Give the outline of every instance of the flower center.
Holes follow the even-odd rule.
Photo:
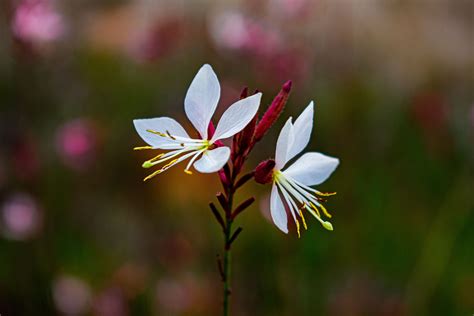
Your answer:
[[[184,170],[185,174],[191,174],[193,173],[189,170],[192,165],[202,153],[209,149],[212,145],[209,140],[201,140],[178,136],[173,135],[167,131],[164,133],[151,130],[147,130],[147,131],[156,135],[167,139],[166,143],[160,145],[160,149],[169,150],[168,152],[160,154],[146,161],[142,165],[143,168],[150,168],[154,166],[162,164],[161,168],[157,170],[145,178],[143,179],[146,181],[167,170],[177,164],[189,158],[191,159]],[[155,149],[150,146],[145,146],[143,147],[135,147],[134,150]]]

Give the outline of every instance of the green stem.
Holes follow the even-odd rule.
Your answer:
[[[223,315],[228,316],[229,314],[230,297],[231,291],[231,246],[230,242],[232,230],[232,216],[233,195],[234,193],[233,186],[234,188],[233,181],[228,192],[228,206],[225,211],[226,215],[225,222],[225,231],[223,269],[224,278],[223,301]]]

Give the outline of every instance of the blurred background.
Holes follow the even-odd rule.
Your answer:
[[[403,1],[339,0],[132,1],[110,0],[55,1],[51,0],[8,0],[0,2],[0,315],[14,315],[221,315],[221,286],[214,258],[222,249],[221,233],[207,206],[220,186],[216,175],[186,175],[177,167],[145,184],[141,180],[149,173],[141,165],[152,153],[131,149],[143,144],[133,128],[132,119],[167,115],[187,123],[183,109],[184,95],[196,71],[205,63],[212,64],[221,81],[222,95],[219,112],[238,98],[242,86],[263,91],[262,109],[268,105],[285,80],[293,80],[293,90],[283,115],[249,159],[248,170],[273,155],[277,136],[286,117],[299,114],[312,99],[317,103],[311,149],[341,158],[341,165],[320,190],[339,192],[328,204],[335,230],[327,233],[314,219],[308,220],[310,228],[298,239],[294,230],[285,236],[268,220],[268,187],[250,183],[238,196],[243,199],[253,195],[258,201],[237,220],[244,230],[233,248],[233,315],[471,315],[474,311],[474,149],[474,1],[428,0]]]

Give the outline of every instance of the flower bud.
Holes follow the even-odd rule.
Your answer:
[[[254,177],[256,182],[262,184],[266,184],[272,182],[273,170],[275,166],[275,162],[273,159],[269,159],[262,162],[256,167]]]
[[[292,84],[291,80],[282,85],[282,88],[278,94],[274,99],[269,107],[258,124],[255,131],[254,142],[258,142],[266,133],[278,118],[282,111],[288,99]]]

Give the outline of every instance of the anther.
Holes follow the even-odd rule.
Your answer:
[[[320,213],[317,207],[311,202],[310,201],[310,205],[313,210],[316,211],[318,217],[322,217],[320,215]]]
[[[144,182],[148,180],[161,173],[162,171],[163,170],[158,170],[156,171],[145,178],[143,180]]]
[[[298,219],[295,218],[295,221],[297,230],[298,238],[299,238],[301,237],[300,232],[300,225]]]
[[[184,172],[189,175],[192,175],[193,173],[193,172],[187,169],[185,169]]]
[[[307,229],[307,225],[305,219],[303,215],[302,209],[299,209],[299,213],[301,220],[302,218],[303,225],[305,229],[306,231]]]
[[[134,147],[133,150],[142,150],[153,149],[153,147],[151,146],[140,146],[138,147]]]
[[[332,215],[328,213],[327,209],[321,204],[319,205],[325,215],[329,218],[333,217],[332,216]]]
[[[337,194],[337,192],[322,192],[316,191],[317,196],[318,195],[327,197],[328,196],[332,196]]]

